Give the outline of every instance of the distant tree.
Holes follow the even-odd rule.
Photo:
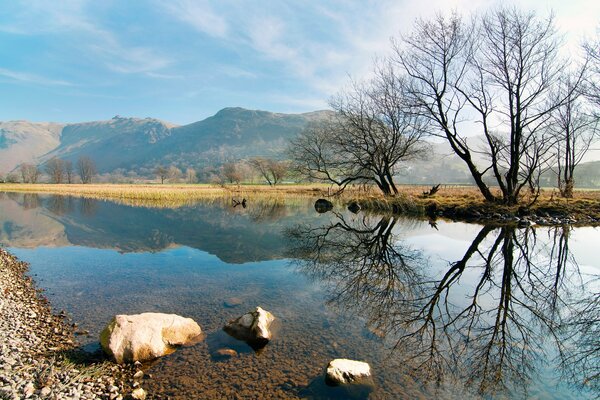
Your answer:
[[[74,170],[72,161],[68,160],[64,160],[64,170],[65,174],[66,182],[70,184],[73,183],[74,177]]]
[[[186,182],[189,184],[197,183],[197,175],[196,171],[192,168],[187,168],[186,171],[185,176],[186,174]]]
[[[161,180],[161,184],[163,184],[165,179],[168,177],[169,169],[161,165],[160,165],[156,167],[154,171],[155,175]]]
[[[91,183],[93,178],[97,173],[96,165],[92,159],[88,157],[84,156],[78,159],[77,166],[79,175],[83,184],[87,184]]]
[[[170,182],[175,183],[179,181],[181,179],[182,173],[180,169],[173,165],[171,165],[168,170],[168,178]]]
[[[247,161],[267,182],[271,186],[278,184],[284,178],[288,171],[288,163],[284,161],[281,161],[259,157],[255,157]]]
[[[243,178],[242,172],[240,169],[240,164],[235,162],[228,162],[223,164],[221,170],[223,177],[224,182],[239,184]]]
[[[63,182],[64,174],[64,161],[61,159],[55,157],[46,162],[45,167],[46,172],[49,176],[51,183],[59,184]]]
[[[20,165],[20,171],[23,183],[37,183],[40,173],[39,168],[35,165],[29,163],[25,163]]]
[[[6,175],[5,179],[7,183],[18,183],[19,181],[19,176],[15,173],[11,172]]]

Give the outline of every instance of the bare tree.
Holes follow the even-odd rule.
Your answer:
[[[556,170],[558,181],[558,187],[562,196],[572,198],[575,183],[574,176],[575,169],[582,160],[594,140],[596,133],[596,122],[584,101],[581,91],[573,89],[574,77],[568,75],[562,80],[558,96],[566,98],[564,102],[555,110],[552,127],[556,141],[556,153],[557,157]]]
[[[197,175],[196,171],[192,168],[187,168],[186,171],[185,175],[186,177],[186,181],[188,184],[192,184],[197,182]]]
[[[178,182],[182,175],[182,173],[180,169],[173,165],[171,165],[168,170],[168,177],[169,181],[173,183]]]
[[[57,184],[63,183],[64,173],[64,161],[55,157],[46,162],[45,169],[50,178],[50,182]]]
[[[74,170],[72,161],[68,160],[64,160],[64,167],[66,183],[70,183],[69,184],[73,183],[74,177]]]
[[[412,159],[424,154],[422,118],[409,110],[404,94],[405,79],[394,73],[391,63],[384,63],[376,66],[376,77],[370,81],[361,83],[353,83],[349,89],[341,93],[331,101],[331,106],[337,113],[334,119],[324,124],[311,126],[292,142],[289,151],[296,170],[309,178],[328,182],[338,185],[342,191],[349,183],[372,182],[386,195],[396,195],[398,191],[393,179],[401,162]]]
[[[29,163],[21,164],[20,169],[23,183],[37,183],[40,173],[39,168],[35,165]]]
[[[247,161],[267,182],[271,186],[278,184],[284,178],[287,173],[288,169],[287,163],[285,161],[281,161],[259,157],[255,157]]]
[[[590,40],[584,44],[584,49],[586,52],[590,62],[589,74],[587,74],[585,95],[592,104],[594,104],[595,110],[595,115],[598,119],[600,115],[600,27],[597,32],[597,36],[595,41]]]
[[[165,179],[168,177],[168,169],[165,167],[161,165],[160,165],[155,168],[154,172],[161,181],[161,184],[163,184]]]
[[[87,157],[81,157],[78,159],[77,166],[79,175],[83,184],[87,184],[91,183],[93,178],[97,173],[96,167],[94,162],[91,158]]]
[[[227,162],[222,165],[221,170],[225,182],[240,184],[243,178],[242,173],[239,167],[239,163],[233,162]]]
[[[565,99],[552,97],[552,90],[558,84],[560,73],[567,65],[557,57],[558,42],[552,16],[542,20],[533,13],[523,13],[514,8],[500,8],[465,23],[456,15],[446,18],[439,16],[430,21],[420,20],[412,34],[394,42],[394,60],[400,73],[408,77],[410,83],[407,92],[415,111],[428,119],[431,132],[446,139],[455,153],[465,162],[476,184],[486,200],[513,204],[517,203],[522,189],[527,186],[537,187],[539,176],[549,164],[552,141],[547,127],[554,111]],[[482,148],[476,148],[464,132],[467,128],[466,121],[475,122],[479,133],[483,134]],[[502,198],[496,198],[484,177],[488,173],[501,190]],[[481,170],[474,157],[479,153],[489,161]],[[574,83],[576,88],[581,82],[578,78]]]

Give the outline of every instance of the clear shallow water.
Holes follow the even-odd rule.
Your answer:
[[[208,335],[204,341],[146,366],[152,377],[142,384],[158,397],[189,398],[327,398],[367,397],[362,391],[344,392],[323,386],[322,371],[331,358],[344,357],[370,361],[377,383],[369,398],[595,398],[600,391],[580,390],[573,384],[598,371],[598,303],[600,263],[594,255],[600,234],[599,228],[514,230],[438,221],[435,227],[424,221],[349,214],[316,214],[309,199],[287,204],[251,200],[247,209],[230,207],[229,199],[177,209],[137,208],[108,202],[30,195],[0,194],[0,243],[31,265],[31,271],[57,310],[65,309],[91,337],[81,337],[82,344],[95,343],[99,332],[115,313],[170,312],[194,318]],[[279,324],[275,339],[259,353],[221,332],[223,324],[258,304],[276,315]],[[239,356],[223,361],[214,352],[223,346],[237,350]],[[239,299],[239,306],[227,307],[232,296]]]

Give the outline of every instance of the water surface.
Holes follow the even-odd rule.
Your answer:
[[[0,194],[0,243],[32,266],[30,270],[57,310],[64,309],[91,336],[79,338],[83,345],[95,344],[100,331],[114,314],[152,311],[178,314],[196,319],[206,334],[206,340],[145,366],[150,377],[142,385],[159,398],[371,398],[375,399],[432,398],[594,398],[599,395],[597,378],[600,343],[598,325],[600,264],[594,252],[600,238],[599,228],[552,228],[520,229],[350,213],[340,209],[324,214],[315,213],[311,199],[290,201],[250,200],[247,208],[233,207],[229,198],[173,209],[134,207],[110,202],[55,196]],[[223,333],[222,325],[259,304],[278,318],[276,338],[259,352]],[[329,388],[323,384],[323,369],[331,359],[341,357],[369,361],[375,373],[375,387],[368,390]],[[239,356],[225,360],[215,355],[217,348],[235,349]]]

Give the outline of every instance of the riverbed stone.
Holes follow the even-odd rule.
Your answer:
[[[255,309],[243,315],[238,318],[227,323],[224,329],[227,333],[236,338],[247,342],[252,345],[263,346],[267,344],[272,339],[272,333],[270,329],[271,325],[275,318],[271,313],[265,310],[260,307],[256,307]]]
[[[319,213],[324,213],[333,209],[333,203],[328,200],[324,199],[317,199],[314,205],[315,210]]]
[[[366,383],[371,380],[371,369],[369,364],[365,362],[346,359],[333,359],[328,365],[326,371],[326,383],[333,386],[342,385],[353,383]]]
[[[116,362],[120,364],[138,361],[148,361],[171,353],[175,351],[176,346],[187,344],[193,341],[201,335],[201,328],[194,320],[173,314],[151,313],[143,313],[134,315],[116,315],[102,332],[100,336],[100,343],[105,352],[114,358]]]

